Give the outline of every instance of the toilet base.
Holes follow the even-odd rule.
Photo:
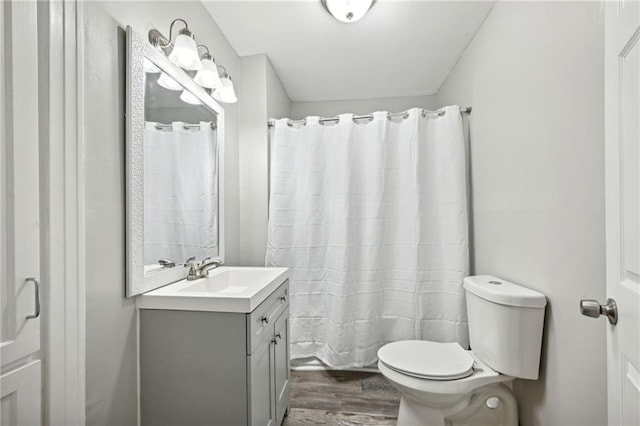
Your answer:
[[[434,408],[414,400],[406,395],[402,394],[397,422],[397,426],[458,426],[467,425],[518,426],[518,413],[516,400],[510,389],[503,384],[497,383],[475,389],[472,393],[450,406]],[[498,398],[498,406],[494,410],[501,409],[497,416],[500,420],[493,419],[483,421],[481,411],[493,410],[487,407],[486,402],[493,397]]]

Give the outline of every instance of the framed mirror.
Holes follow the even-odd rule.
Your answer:
[[[190,257],[200,262],[207,257],[224,262],[224,172],[223,168],[224,140],[224,109],[183,70],[172,63],[162,53],[127,26],[126,102],[126,296],[131,297],[185,278],[188,270],[183,266]]]

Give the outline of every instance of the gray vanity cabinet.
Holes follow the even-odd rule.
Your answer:
[[[290,385],[288,325],[289,311],[287,307],[280,315],[271,328],[272,332],[253,352],[248,358],[249,380],[249,386],[252,391],[250,403],[250,424],[255,425],[280,425],[288,408],[290,389]]]
[[[275,426],[281,424],[289,404],[289,318],[288,281],[285,281],[251,313],[211,312],[153,309],[140,309],[140,401],[142,425],[222,425],[227,426],[244,425]]]

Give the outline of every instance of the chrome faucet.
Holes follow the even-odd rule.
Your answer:
[[[210,270],[222,265],[222,262],[219,260],[213,260],[209,258],[205,258],[199,265],[197,265],[194,258],[189,258],[185,264],[185,267],[189,267],[189,271],[187,276],[187,280],[195,280],[201,278],[207,277]]]

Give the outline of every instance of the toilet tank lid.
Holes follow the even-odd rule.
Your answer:
[[[497,277],[488,275],[467,276],[463,283],[465,290],[489,301],[499,304],[513,306],[533,308],[543,308],[546,304],[546,297],[541,293]]]

